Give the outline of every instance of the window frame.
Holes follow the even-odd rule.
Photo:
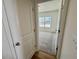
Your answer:
[[[49,28],[50,29],[51,28],[52,20],[52,16],[40,16],[39,19],[39,27],[42,28]],[[49,27],[46,27],[46,23],[45,20],[46,22],[46,17],[50,17],[50,23]],[[41,27],[40,24],[40,18],[41,18],[44,17],[44,27]]]

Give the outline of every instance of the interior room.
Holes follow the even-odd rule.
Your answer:
[[[76,8],[77,0],[3,0],[2,3],[2,59],[77,59],[77,12]]]
[[[57,34],[59,33],[57,33],[59,26],[58,28],[59,24],[59,21],[58,16],[61,16],[59,14],[60,10],[59,12],[60,6],[60,0],[49,0],[51,1],[47,1],[38,3],[38,26],[39,32],[38,36],[39,34],[38,46],[39,50],[41,50],[48,53],[52,55],[56,55],[57,41]]]

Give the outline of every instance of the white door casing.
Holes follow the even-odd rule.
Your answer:
[[[63,39],[64,31],[66,21],[66,17],[68,8],[69,0],[61,0],[60,11],[59,16],[60,14],[59,19],[59,28],[60,32],[58,33],[57,44],[57,49],[58,47],[57,52],[57,59],[60,59],[61,51]]]
[[[33,0],[6,0],[8,1],[4,0],[4,3],[7,15],[9,24],[10,26],[11,32],[13,39],[13,43],[16,50],[17,56],[18,59],[31,59],[31,58],[35,51],[35,35],[34,28],[35,28],[33,20],[34,22],[35,18],[34,20],[33,16],[32,1]],[[19,45],[17,47],[16,44],[18,41]]]

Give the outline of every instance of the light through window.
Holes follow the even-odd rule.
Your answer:
[[[39,18],[39,27],[48,28],[52,27],[51,26],[51,21],[52,17],[50,16],[42,16],[40,17]]]
[[[44,27],[44,17],[39,17],[39,25],[40,27]]]

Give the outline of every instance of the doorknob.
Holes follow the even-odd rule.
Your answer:
[[[57,33],[60,33],[60,29],[55,31],[59,32]]]
[[[60,30],[57,31],[60,33]]]
[[[21,44],[18,42],[17,41],[16,46],[19,46]]]

